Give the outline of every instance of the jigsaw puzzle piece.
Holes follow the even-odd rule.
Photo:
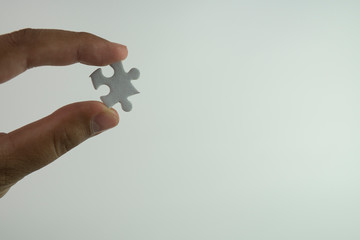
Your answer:
[[[131,102],[127,98],[132,95],[139,93],[131,83],[131,80],[135,80],[139,78],[140,74],[139,70],[133,67],[129,72],[125,72],[125,71],[121,62],[117,62],[110,65],[114,70],[114,74],[111,78],[106,78],[103,74],[100,68],[93,72],[90,76],[92,80],[95,89],[102,85],[106,85],[110,88],[110,92],[107,96],[102,96],[101,99],[107,107],[111,107],[118,102],[122,105],[122,109],[127,112],[132,110],[132,106]]]
[[[134,68],[132,68],[127,74],[131,80],[137,80],[140,76],[140,71],[138,69]]]
[[[132,110],[132,103],[126,98],[125,98],[120,101],[122,108],[125,112],[128,112]]]
[[[91,77],[94,88],[97,89],[102,85],[109,85],[107,84],[106,83],[106,78],[103,77],[102,71],[100,68],[96,70],[89,76]]]
[[[118,99],[114,99],[114,95],[110,94],[109,94],[105,96],[101,96],[100,98],[104,104],[110,108],[111,107],[120,101]]]

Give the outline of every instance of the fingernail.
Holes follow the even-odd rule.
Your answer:
[[[114,109],[110,109],[100,113],[93,118],[90,125],[91,127],[92,135],[95,135],[100,133],[104,131],[114,127],[118,124],[119,120],[119,118],[117,113]]]

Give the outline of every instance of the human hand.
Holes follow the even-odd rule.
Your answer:
[[[71,149],[87,139],[117,125],[119,120],[118,113],[99,102],[92,101],[71,104],[62,108],[45,118],[9,133],[0,133],[0,198],[17,182],[27,175],[47,165]],[[0,35],[0,84],[7,81],[30,68],[45,65],[55,65],[59,66],[72,64],[78,62],[89,65],[103,66],[127,58],[127,48],[122,45],[110,42],[88,33],[83,33],[55,30],[24,29],[10,34]]]

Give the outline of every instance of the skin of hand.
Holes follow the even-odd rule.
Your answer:
[[[85,140],[117,125],[120,118],[114,109],[108,109],[102,102],[89,101],[70,104],[61,108],[45,118],[9,133],[0,133],[0,198],[5,195],[12,186],[27,175],[45,166]],[[111,42],[91,34],[82,32],[74,32],[59,30],[35,29],[24,29],[8,34],[0,35],[0,84],[7,81],[30,68],[45,65],[63,66],[79,62],[88,65],[104,66],[127,58],[127,46]]]

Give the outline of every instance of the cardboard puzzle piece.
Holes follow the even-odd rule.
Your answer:
[[[119,101],[123,110],[127,112],[131,111],[132,107],[131,103],[128,99],[129,96],[139,93],[132,84],[130,80],[135,80],[140,77],[140,73],[138,69],[132,68],[129,72],[125,72],[123,67],[122,62],[117,62],[109,65],[114,69],[114,74],[112,77],[108,78],[103,75],[101,68],[99,68],[93,72],[90,76],[95,89],[98,89],[102,85],[107,85],[110,89],[110,94],[101,97],[102,102],[109,108],[116,104]]]

